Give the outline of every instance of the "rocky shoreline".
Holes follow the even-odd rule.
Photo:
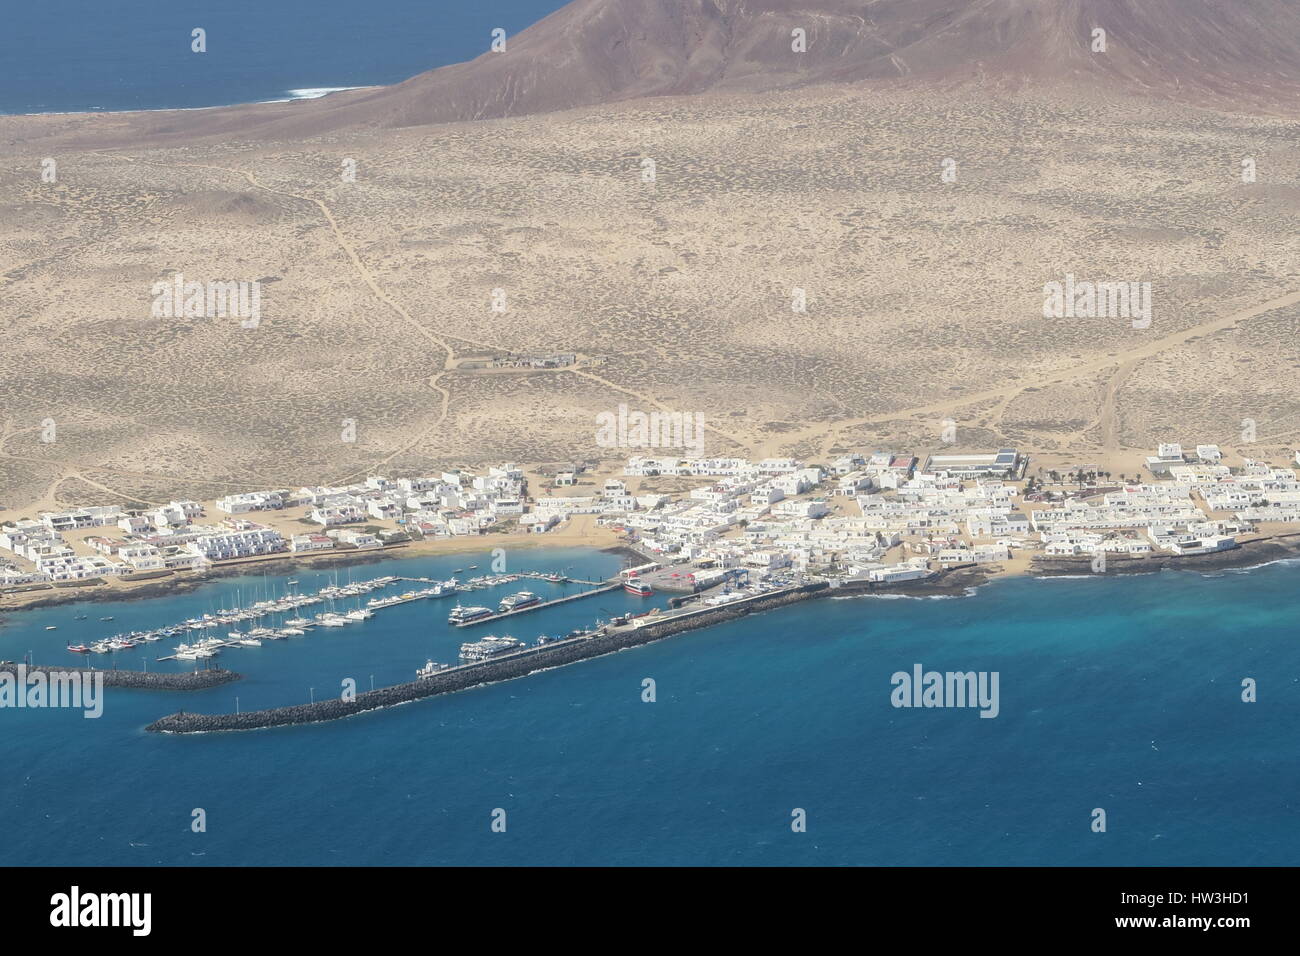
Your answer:
[[[236,714],[209,715],[181,713],[166,716],[145,727],[148,732],[180,734],[243,730],[324,722],[339,719],[431,697],[521,677],[544,670],[651,643],[681,633],[813,598],[830,590],[824,582],[737,606],[726,606],[653,625],[608,632],[591,638],[581,638],[536,648],[494,660],[456,668],[418,680],[358,694],[353,700],[338,699]]]
[[[1107,555],[1105,571],[1092,572],[1091,556],[1051,558],[1036,556],[1033,561],[1033,574],[1044,577],[1093,574],[1147,574],[1167,570],[1200,572],[1255,567],[1278,560],[1300,557],[1300,533],[1241,542],[1237,547],[1228,550],[1198,555],[1157,555],[1128,557]]]

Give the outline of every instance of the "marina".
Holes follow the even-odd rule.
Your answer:
[[[536,580],[556,584],[592,584],[554,572],[522,571],[517,573],[480,575],[463,582],[454,576],[444,580],[427,577],[388,575],[344,584],[334,583],[307,594],[292,590],[300,584],[297,579],[286,582],[287,592],[281,596],[217,610],[162,627],[124,632],[102,639],[67,645],[68,652],[84,655],[126,651],[166,639],[185,638],[171,653],[154,658],[158,661],[205,661],[228,649],[262,647],[264,642],[303,637],[319,628],[343,628],[372,619],[378,611],[397,606],[503,586],[522,580]],[[601,587],[547,601],[532,592],[524,591],[502,598],[495,613],[489,608],[474,608],[478,615],[457,625],[493,620],[570,601],[617,587],[604,582],[595,582]],[[304,612],[324,605],[325,609],[312,614]],[[113,621],[110,615],[100,621]],[[468,611],[457,604],[457,611]]]

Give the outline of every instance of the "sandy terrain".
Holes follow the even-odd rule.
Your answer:
[[[703,415],[706,454],[795,455],[816,463],[847,449],[939,450],[946,421],[955,428],[957,450],[1016,444],[1033,453],[1123,472],[1157,441],[1216,442],[1238,453],[1283,460],[1300,440],[1300,229],[1300,120],[1274,112],[1233,112],[1066,85],[980,83],[946,86],[813,85],[763,93],[725,92],[630,100],[539,115],[403,128],[356,127],[281,139],[219,131],[245,113],[0,117],[0,509],[156,501],[511,461],[530,464],[621,459],[637,450],[599,445],[595,417],[620,406]],[[178,272],[191,280],[260,282],[261,324],[243,329],[237,318],[155,318],[152,285]],[[1147,329],[1120,318],[1043,318],[1044,283],[1078,279],[1151,283],[1155,317]],[[582,354],[574,369],[466,373],[456,362],[482,351]],[[191,143],[175,141],[187,123],[207,124]],[[42,159],[57,161],[57,181],[42,180]],[[1257,181],[1242,182],[1242,159],[1254,160]],[[796,288],[804,291],[806,311],[791,309]]]

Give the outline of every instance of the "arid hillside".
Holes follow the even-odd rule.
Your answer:
[[[579,2],[513,39],[508,51],[377,92],[363,121],[272,129],[279,120],[360,110],[359,97],[270,109],[271,121],[239,125],[255,111],[0,119],[0,505],[159,500],[511,459],[531,464],[628,455],[597,442],[596,415],[619,408],[703,414],[707,453],[795,454],[819,461],[845,447],[935,449],[950,428],[960,448],[1011,444],[1084,462],[1129,462],[1159,440],[1216,442],[1265,457],[1300,442],[1300,116],[1280,99],[1228,108],[1232,88],[1285,90],[1291,2],[878,2],[850,35],[845,4]],[[479,119],[402,111],[398,103],[442,103],[434,88],[461,69],[520,69],[531,44],[605,23],[601,36],[642,36],[645,7],[685,31],[661,69],[628,54],[595,105],[517,98],[518,115]],[[1066,280],[1149,284],[1152,318],[1044,316],[1044,288]],[[157,313],[158,291],[178,274],[195,283],[257,283],[261,320]],[[767,23],[789,51],[789,19],[812,10],[828,18],[818,37],[842,36],[837,65],[809,59],[805,83],[764,64]],[[870,35],[907,67],[887,82],[842,72],[885,70]],[[1115,82],[1073,85],[1064,78],[1103,57]],[[1084,24],[1108,15],[1108,53],[1088,52]],[[1262,41],[1237,58],[1227,28],[1261,30]],[[1122,52],[1145,29],[1167,59]],[[1011,37],[1081,37],[1057,53]],[[512,362],[571,354],[577,363],[527,369]],[[1218,105],[1166,95],[1196,85]],[[674,90],[636,84],[670,74],[683,82]],[[504,368],[475,367],[482,355],[511,357]],[[704,58],[714,27],[722,61]],[[1007,59],[993,74],[989,43]],[[1172,74],[1164,63],[1203,64]]]

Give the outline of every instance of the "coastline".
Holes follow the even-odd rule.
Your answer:
[[[226,562],[204,571],[173,572],[132,581],[98,579],[99,583],[18,589],[0,594],[0,628],[7,624],[7,614],[81,602],[133,601],[189,593],[212,581],[254,573],[289,573],[335,566],[359,566],[400,558],[491,552],[496,547],[508,551],[584,548],[643,559],[640,553],[630,548],[612,531],[597,534],[560,532],[543,534],[489,534],[460,538],[444,538],[402,542],[376,549],[271,554]]]
[[[0,595],[0,628],[8,623],[7,614],[80,602],[133,601],[189,593],[214,580],[260,572],[279,574],[336,566],[353,567],[401,558],[489,552],[495,548],[535,550],[585,548],[642,560],[646,557],[611,532],[593,535],[574,532],[542,535],[492,534],[461,538],[403,542],[375,549],[296,554],[284,553],[240,559],[200,572],[174,572],[133,581],[102,580],[98,583],[10,591]],[[994,581],[1026,577],[1040,578],[1154,574],[1163,571],[1190,571],[1247,570],[1287,559],[1300,559],[1300,531],[1291,531],[1243,541],[1230,550],[1196,555],[1109,556],[1105,571],[1093,572],[1090,557],[1050,557],[1024,552],[1011,562],[958,565],[940,570],[934,578],[893,584],[847,583],[833,592],[842,597],[887,593],[906,597],[960,596]]]
[[[145,727],[145,732],[175,735],[252,730],[329,722],[385,709],[433,697],[525,677],[532,674],[649,644],[683,633],[823,596],[830,590],[823,581],[755,598],[747,602],[704,610],[693,615],[646,626],[603,631],[595,635],[527,649],[514,654],[442,671],[433,676],[361,693],[351,700],[334,699],[247,712],[218,714],[172,713],[156,720]]]
[[[352,701],[328,700],[233,714],[176,713],[159,718],[144,729],[149,732],[177,735],[249,730],[330,722],[438,696],[507,681],[662,640],[691,631],[816,599],[846,599],[882,596],[922,599],[969,596],[978,588],[997,580],[1025,577],[1041,578],[1093,576],[1088,560],[1057,559],[1042,573],[1006,573],[993,566],[971,564],[942,569],[931,579],[898,583],[844,582],[836,586],[821,580],[735,604],[696,609],[693,613],[640,627],[601,630],[594,636],[524,650],[504,657],[452,668],[429,677],[361,693]],[[1300,556],[1300,535],[1297,531],[1288,545],[1279,545],[1272,539],[1261,539],[1221,553],[1130,560],[1114,568],[1117,573],[1158,573],[1165,570],[1201,571],[1219,569],[1251,569]]]
[[[203,106],[142,107],[133,109],[113,109],[92,107],[70,110],[47,110],[32,112],[12,112],[0,111],[0,118],[36,118],[49,116],[72,117],[104,116],[115,117],[154,113],[189,112],[244,108],[252,106],[291,103],[322,99],[337,93],[382,89],[393,84],[369,84],[358,86],[332,87],[303,87],[286,91],[289,95],[271,99],[263,99]]]

